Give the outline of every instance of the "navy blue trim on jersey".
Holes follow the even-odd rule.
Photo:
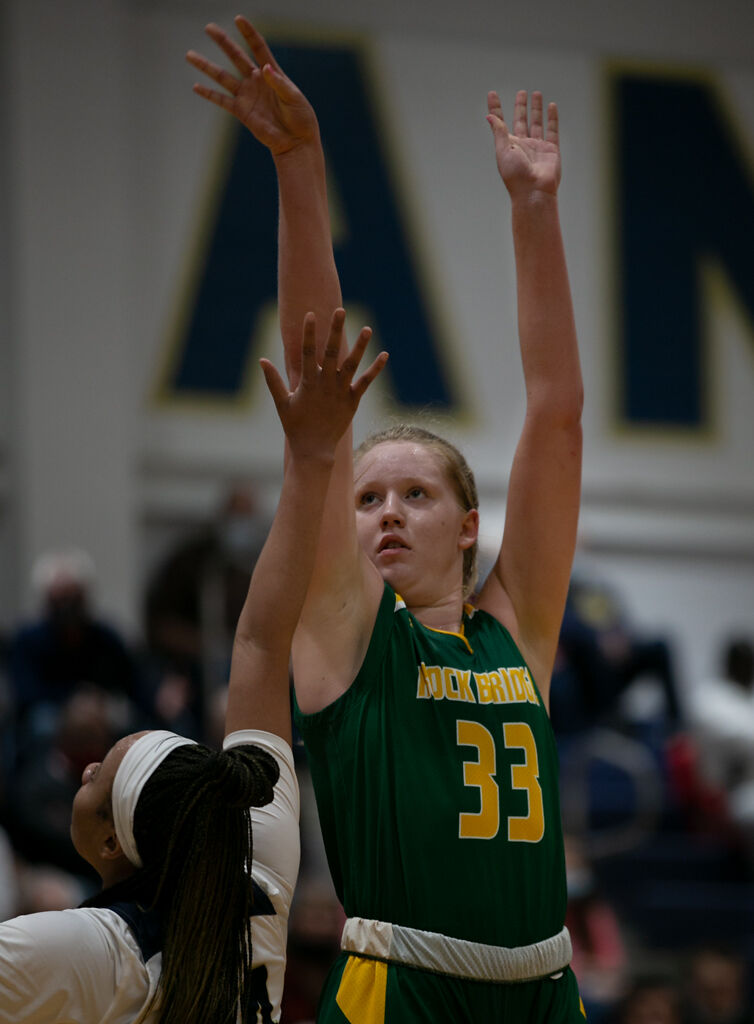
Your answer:
[[[122,902],[113,904],[106,909],[112,910],[126,922],[135,937],[145,963],[155,955],[162,950],[162,924],[160,916],[155,910],[144,910],[135,903]]]
[[[276,914],[274,907],[269,897],[253,878],[252,880],[253,902],[252,916],[272,916]]]
[[[108,907],[126,922],[135,937],[145,963],[153,956],[162,950],[162,923],[160,915],[154,910],[145,910],[132,902],[117,902]],[[276,912],[268,896],[256,881],[252,880],[253,898],[252,916],[262,916],[275,915]]]

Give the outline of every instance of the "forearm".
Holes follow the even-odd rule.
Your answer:
[[[301,327],[305,314],[310,311],[316,313],[318,330],[325,331],[334,310],[341,305],[341,293],[332,247],[324,155],[318,138],[315,142],[304,143],[275,158],[279,189],[278,293],[280,322],[288,370],[295,374],[291,382],[294,387],[298,377]]]
[[[564,248],[559,221],[556,195],[537,192],[517,197],[512,202],[512,221],[517,280],[518,320],[521,353],[528,399],[546,401],[551,407],[551,413],[581,411],[582,386],[574,316]]]

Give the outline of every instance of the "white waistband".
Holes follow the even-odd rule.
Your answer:
[[[545,977],[563,970],[570,962],[572,954],[571,939],[567,928],[547,939],[527,946],[509,948],[484,944],[379,921],[360,918],[348,918],[345,924],[341,940],[341,949],[347,952],[376,959],[398,963],[461,978],[497,982],[521,982]]]

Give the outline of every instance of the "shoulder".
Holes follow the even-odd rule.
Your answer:
[[[48,641],[50,634],[48,623],[42,620],[22,624],[10,637],[8,641],[8,650],[9,654],[24,652],[37,648]]]
[[[379,597],[374,610],[367,641],[350,686],[334,700],[313,714],[305,714],[297,700],[296,719],[299,725],[306,720],[316,722],[339,715],[347,708],[360,701],[375,681],[385,669],[386,664],[400,662],[414,627],[414,619],[402,598],[388,584],[381,581]]]
[[[518,623],[511,597],[501,581],[497,572],[493,570],[489,574],[474,603],[477,614],[481,612],[501,625],[516,642],[518,639]]]
[[[328,588],[326,600],[308,598],[293,640],[292,655],[295,692],[298,710],[305,714],[315,714],[338,703],[340,698],[350,690],[368,653],[374,650],[375,635],[379,634],[385,599],[385,584],[377,570],[370,562],[342,574],[351,577],[350,582],[338,592],[337,586]]]
[[[479,607],[466,603],[464,607],[463,621],[465,630],[468,635],[485,633],[515,643],[515,639],[508,623],[489,610],[483,607]]]
[[[108,953],[118,943],[127,943],[128,927],[115,913],[101,908],[78,908],[69,910],[44,912],[20,916],[0,924],[0,958],[9,962],[34,962],[36,968],[43,971],[63,962],[78,961],[81,957]]]
[[[281,779],[286,783],[295,778],[294,756],[291,745],[283,737],[265,730],[257,729],[240,729],[227,734],[223,742],[223,749],[228,750],[235,747],[251,745],[260,748],[274,757],[278,764],[281,774]]]
[[[89,1019],[99,1019],[121,989],[125,963],[129,964],[129,973],[136,971],[144,975],[142,988],[149,989],[146,971],[125,922],[109,911],[95,907],[24,915],[0,924],[0,1019],[20,1021],[55,1021],[63,1019],[83,1019],[78,1014],[90,1014]]]
[[[114,625],[102,619],[93,618],[88,622],[87,627],[90,639],[98,643],[103,647],[108,648],[114,651],[126,653],[127,649],[125,641]]]
[[[300,813],[300,795],[292,748],[281,736],[261,730],[239,730],[226,735],[223,745],[225,750],[242,745],[254,745],[268,752],[276,759],[280,769],[280,776],[275,785],[273,802],[264,806],[251,809],[253,837],[253,875],[271,899],[277,913],[287,918],[299,867],[300,849],[299,817]]]

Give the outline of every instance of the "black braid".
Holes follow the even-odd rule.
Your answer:
[[[237,1006],[246,1007],[251,979],[251,933],[252,891],[249,871],[253,853],[250,808],[271,802],[279,771],[275,758],[259,748],[247,744],[219,753],[201,745],[187,745],[172,750],[143,787],[134,815],[134,834],[143,865],[133,876],[83,905],[105,905],[125,898],[159,911],[163,921],[162,975],[157,995],[159,1024],[234,1024]]]

